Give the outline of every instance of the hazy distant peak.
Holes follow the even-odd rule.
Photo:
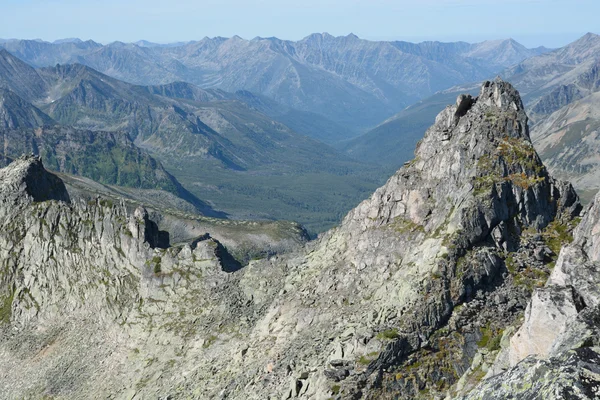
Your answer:
[[[128,47],[130,44],[122,42],[123,41],[115,41],[110,43],[106,46],[113,47],[117,47],[121,48]]]
[[[586,33],[580,40],[590,40],[590,39],[594,40],[600,38],[600,35],[590,32]]]
[[[518,42],[511,38],[508,39],[488,40],[473,44],[474,47],[478,49],[492,49],[500,47],[506,48],[511,47],[515,47],[521,49],[528,49]]]
[[[555,61],[563,62],[569,64],[578,64],[585,61],[596,60],[600,51],[600,36],[592,33],[587,33],[587,34],[566,46],[556,50],[550,53]]]
[[[335,37],[326,32],[323,33],[315,33],[311,34],[303,39],[302,41],[311,41],[316,40],[331,39]]]
[[[132,43],[134,44],[141,47],[154,47],[161,46],[161,45],[157,43],[151,42],[144,40],[140,40]]]
[[[591,43],[596,43],[600,42],[600,36],[596,34],[592,33],[588,33],[583,36],[569,45],[567,45],[567,47],[572,46],[585,45]]]
[[[84,42],[80,39],[78,38],[65,38],[63,39],[58,39],[52,42],[53,44],[72,43],[80,43]]]
[[[152,42],[145,40],[142,39],[135,42],[133,42],[133,44],[139,47],[153,48],[154,47],[177,47],[184,46],[188,44],[193,43],[193,41],[191,41],[183,42],[183,41],[167,43],[160,43]]]

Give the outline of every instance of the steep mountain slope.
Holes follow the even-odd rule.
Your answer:
[[[561,85],[554,89],[549,93],[541,98],[532,108],[532,112],[538,114],[540,118],[544,117],[573,102],[593,93],[597,92],[600,86],[600,79],[599,72],[600,56],[587,68],[583,70],[580,74],[575,76],[573,82],[566,85]]]
[[[585,200],[589,202],[600,188],[600,140],[599,136],[600,122],[600,93],[596,92],[577,101],[571,102],[542,120],[534,128],[532,132],[535,146],[553,174],[560,177],[571,181]]]
[[[375,42],[362,40],[354,35],[334,37],[325,33],[311,35],[297,42],[268,38],[242,39],[238,37],[205,39],[173,46],[142,46],[117,42],[99,47],[91,43],[35,44],[24,41],[1,45],[33,65],[40,66],[79,62],[119,79],[138,84],[166,84],[176,81],[185,81],[204,87],[220,88],[228,91],[247,90],[267,96],[276,101],[300,111],[320,114],[352,131],[371,127],[400,109],[427,95],[454,85],[485,78],[515,63],[544,51],[546,49],[527,49],[512,40],[487,42],[476,44],[427,42],[416,44],[401,42]]]
[[[11,90],[24,99],[30,101],[37,100],[44,96],[47,89],[47,83],[41,78],[36,70],[4,49],[0,49],[0,87]]]
[[[531,257],[530,236],[542,236],[562,221],[567,223],[580,208],[572,187],[549,177],[529,141],[526,116],[516,91],[504,81],[486,82],[477,99],[464,95],[440,114],[417,149],[414,161],[401,169],[371,197],[347,215],[342,225],[295,253],[254,261],[242,269],[232,268],[218,242],[206,236],[170,248],[143,208],[129,214],[122,206],[70,201],[58,180],[46,176],[37,161],[24,158],[0,172],[0,248],[4,253],[0,289],[3,293],[0,386],[9,397],[64,396],[68,397],[277,398],[408,398],[441,396],[470,364],[487,329],[515,322],[528,297],[527,285],[538,282],[547,272],[546,263]],[[531,271],[507,271],[510,256],[524,257]],[[48,181],[52,184],[35,186],[30,183]]]
[[[57,124],[54,120],[32,105],[24,100],[13,92],[9,90],[0,87],[0,129],[31,128],[43,126],[51,126]]]

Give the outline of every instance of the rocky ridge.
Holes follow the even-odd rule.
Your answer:
[[[498,329],[517,322],[533,289],[548,274],[553,250],[547,237],[562,242],[554,233],[564,232],[581,207],[571,185],[551,178],[530,143],[526,114],[517,91],[510,84],[499,80],[484,83],[478,98],[464,95],[440,114],[415,151],[415,157],[369,198],[348,214],[341,225],[294,253],[252,261],[244,269],[232,263],[225,248],[207,234],[174,247],[143,208],[130,214],[125,207],[97,200],[91,203],[43,196],[34,201],[17,188],[28,187],[19,177],[32,161],[21,160],[4,170],[0,247],[3,251],[2,302],[3,335],[0,345],[2,389],[11,396],[123,397],[212,398],[430,398],[473,385],[458,380],[478,357],[491,360]]]
[[[198,342],[195,331],[225,322],[219,315],[225,310],[237,317],[243,304],[236,288],[229,288],[230,273],[242,267],[223,245],[205,232],[178,245],[171,245],[171,235],[159,228],[142,206],[132,210],[124,203],[116,204],[106,199],[85,200],[71,195],[62,180],[46,171],[38,157],[21,157],[0,171],[0,252],[2,261],[0,279],[0,356],[3,362],[0,372],[3,396],[36,398],[52,396],[76,398],[103,397],[107,395],[132,396],[159,370],[173,368],[175,360],[183,354],[190,357],[194,351],[202,353],[210,345]],[[183,347],[187,337],[195,337],[192,353]],[[158,369],[147,369],[158,355],[166,357],[157,363]],[[207,343],[214,340],[206,333],[203,340]],[[154,348],[149,354],[147,345]]]

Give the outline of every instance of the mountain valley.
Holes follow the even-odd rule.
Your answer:
[[[49,168],[58,171],[79,174],[103,183],[150,189],[155,188],[184,193],[186,201],[195,196],[197,202],[208,201],[234,218],[289,219],[301,221],[315,234],[335,224],[344,212],[368,194],[382,179],[378,168],[356,162],[322,143],[297,133],[238,99],[251,98],[255,102],[260,101],[259,97],[244,93],[232,94],[216,90],[206,91],[185,83],[147,87],[132,85],[109,77],[80,64],[34,69],[1,49],[0,62],[7,67],[2,79],[7,82],[19,82],[19,86],[7,84],[19,113],[29,115],[15,128],[58,124],[75,128],[57,128],[43,130],[34,135],[34,130],[4,132],[6,155],[14,157],[29,151],[43,155]],[[55,150],[39,144],[39,138],[57,141],[68,132],[78,132],[63,139],[80,150],[82,145],[72,143],[71,138],[82,136],[93,147],[67,163],[56,160]],[[131,169],[130,159],[150,159],[134,169],[128,176],[120,173]],[[158,182],[143,175],[149,172],[167,177],[165,182]],[[91,154],[105,154],[105,158],[91,161]],[[274,109],[273,104],[264,100],[262,109]],[[33,104],[17,99],[18,95],[26,96]],[[126,149],[113,148],[115,142],[121,143]],[[316,192],[324,188],[321,196],[315,196]],[[169,172],[161,171],[164,164]],[[96,140],[99,135],[108,139]],[[101,151],[99,146],[109,146]]]

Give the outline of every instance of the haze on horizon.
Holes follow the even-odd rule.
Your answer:
[[[403,0],[305,0],[301,2],[274,0],[247,1],[239,0],[175,0],[168,2],[156,0],[107,0],[102,3],[88,0],[6,0],[0,6],[0,38],[41,39],[49,41],[73,37],[107,43],[114,41],[134,42],[141,39],[161,43],[196,40],[206,37],[239,35],[247,40],[257,36],[297,40],[315,32],[327,32],[333,35],[345,35],[352,32],[362,38],[374,40],[403,40],[416,42],[426,40],[478,42],[485,40],[512,38],[529,47],[541,46],[560,47],[576,39],[589,31],[598,33],[597,15],[600,11],[600,2],[592,0],[422,0],[418,2]]]

